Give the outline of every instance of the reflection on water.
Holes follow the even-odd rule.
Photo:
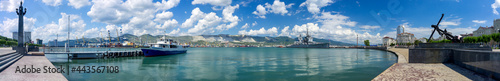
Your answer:
[[[75,73],[63,74],[70,80],[132,80],[136,81],[141,80],[239,80],[248,80],[252,81],[257,80],[297,80],[301,81],[306,80],[370,80],[396,62],[397,58],[391,53],[385,51],[362,49],[311,49],[289,48],[192,48],[185,54],[172,55],[156,57],[128,57],[105,59],[88,59],[70,60],[63,58],[59,58],[65,56],[47,56],[54,65],[61,65],[69,67],[88,66],[120,66],[120,73]]]

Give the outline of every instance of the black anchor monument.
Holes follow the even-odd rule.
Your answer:
[[[22,40],[24,40],[23,36],[24,38],[23,32],[24,34],[23,23],[23,17],[26,13],[27,9],[25,7],[23,11],[23,9],[22,2],[20,2],[20,5],[18,9],[16,9],[16,12],[19,18],[17,19],[19,20],[18,27],[18,44],[17,49],[16,51],[20,54],[26,54],[26,48],[24,46],[24,41]]]
[[[446,29],[444,31],[439,28],[439,25],[444,15],[443,13],[440,19],[437,24],[438,25],[431,25],[432,29],[433,27],[434,29],[431,34],[428,40],[427,39],[428,43],[432,38],[433,35],[435,31],[439,31],[437,32],[441,35],[444,35],[446,39],[450,40],[454,43],[459,43],[461,42],[461,38],[458,38],[458,36],[454,36],[448,33]]]

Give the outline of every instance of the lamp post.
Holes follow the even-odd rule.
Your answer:
[[[23,36],[24,38],[23,32],[24,34],[23,23],[23,18],[26,13],[27,9],[25,7],[23,11],[23,9],[22,2],[20,2],[20,5],[18,9],[16,9],[16,12],[19,18],[17,19],[19,20],[18,27],[18,41],[17,52],[21,54],[26,54],[26,52],[24,46],[24,40]]]

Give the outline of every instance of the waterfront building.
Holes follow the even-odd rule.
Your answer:
[[[467,33],[465,34],[461,34],[459,35],[463,37],[461,38],[466,37],[470,37],[474,35],[471,33]]]
[[[413,42],[417,39],[413,36],[415,35],[411,33],[401,33],[397,35],[397,40],[396,38],[398,44],[399,43],[404,43],[402,44],[411,43],[415,43]]]
[[[416,39],[422,42],[423,43],[427,43],[427,40],[424,38],[419,38],[421,39]]]
[[[493,22],[493,26],[487,27],[489,26],[482,27],[481,25],[477,30],[473,31],[472,36],[478,36],[487,35],[495,33],[499,33],[500,29],[500,19],[495,19]],[[471,35],[467,34],[462,35],[461,33],[461,36],[466,37],[466,36],[470,36]]]
[[[401,25],[397,27],[397,34],[400,34],[404,32],[404,25]]]
[[[31,32],[26,32],[26,30],[23,34],[24,36],[22,37],[24,37],[22,41],[25,43],[28,42],[32,43],[31,42]],[[18,40],[18,32],[13,32],[13,39],[20,41],[22,40]]]
[[[477,30],[473,31],[473,36],[477,36],[488,35],[493,33],[497,33],[499,32],[494,30],[496,30],[495,27],[491,26],[492,27],[479,27]]]
[[[43,44],[43,40],[39,39],[36,39],[36,44],[38,44],[42,45]]]
[[[396,42],[393,38],[389,37],[385,37],[381,40],[383,40],[383,46],[390,46],[391,44],[395,44]]]

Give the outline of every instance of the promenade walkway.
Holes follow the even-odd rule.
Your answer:
[[[391,51],[395,53],[398,57],[398,63],[408,63],[408,59],[410,59],[408,57],[409,53],[409,49],[405,48],[391,48],[387,50],[390,51]]]
[[[43,73],[44,69],[43,68],[44,66],[51,67],[56,67],[44,56],[24,56],[16,62],[0,73],[0,80],[5,81],[67,81],[67,79],[60,73]],[[15,73],[17,66],[18,66],[21,68],[25,67],[23,66],[26,65],[26,67],[31,67],[31,65],[36,68],[41,68],[41,73]],[[10,49],[2,49],[4,48],[0,49],[1,54],[5,54],[2,52],[16,52]]]
[[[408,49],[402,48],[392,48],[387,50],[390,51],[395,52],[398,56],[398,63],[396,63],[390,67],[373,79],[373,81],[430,81],[465,81],[495,81],[494,79],[478,74],[474,72],[458,66],[454,64],[442,63],[408,63],[408,56],[409,52]],[[405,59],[403,60],[400,59]]]
[[[12,53],[17,51],[13,50],[11,49],[13,48],[0,48],[0,57],[2,55]]]

